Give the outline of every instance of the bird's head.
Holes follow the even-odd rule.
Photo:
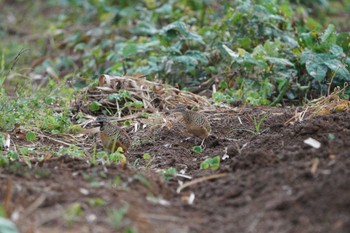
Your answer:
[[[103,127],[106,122],[107,124],[108,120],[106,116],[98,116],[95,121],[98,125],[99,124],[100,127]]]
[[[181,113],[184,112],[188,110],[186,106],[182,104],[177,105],[174,109],[173,108],[170,112],[172,113],[179,112]]]

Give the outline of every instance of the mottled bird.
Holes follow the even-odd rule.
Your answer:
[[[98,122],[100,126],[100,137],[104,148],[110,152],[114,152],[120,147],[122,148],[124,152],[126,152],[130,146],[131,142],[131,140],[129,136],[125,130],[113,124],[104,116],[101,116],[96,119],[97,124]]]
[[[205,140],[209,135],[211,131],[211,127],[209,122],[208,120],[203,114],[189,110],[183,105],[179,105],[174,109],[170,112],[179,112],[181,113],[188,132],[194,135],[203,139],[201,145],[202,147]]]

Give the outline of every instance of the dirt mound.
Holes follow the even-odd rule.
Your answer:
[[[292,125],[285,123],[295,115],[295,109],[251,108],[238,111],[204,112],[208,117],[213,129],[212,135],[204,142],[206,147],[203,153],[194,153],[191,148],[201,141],[187,133],[181,122],[175,122],[171,129],[159,126],[148,130],[141,130],[133,134],[134,145],[127,155],[130,165],[126,168],[99,165],[91,166],[84,160],[76,160],[65,157],[32,164],[30,169],[22,164],[14,163],[8,168],[1,167],[1,183],[0,192],[2,200],[10,214],[19,213],[18,224],[23,232],[51,232],[55,231],[74,232],[121,232],[132,227],[140,232],[283,232],[293,233],[302,232],[347,232],[350,227],[350,123],[350,114],[345,112],[315,117]],[[166,181],[155,171],[172,167],[194,179],[222,173],[227,175],[194,184],[176,193],[180,181],[185,182],[189,180],[179,176]],[[222,161],[218,171],[200,170],[200,165],[205,159],[217,155],[228,158]],[[112,209],[122,212],[124,207],[125,211],[121,223],[113,228],[108,224]],[[310,137],[320,142],[321,147],[317,149],[303,142]],[[253,119],[259,119],[266,115],[258,134]],[[74,221],[69,222],[69,212],[74,210],[79,213]],[[152,156],[152,160],[145,160],[141,157],[147,152]],[[194,200],[192,205],[187,203],[190,196]]]

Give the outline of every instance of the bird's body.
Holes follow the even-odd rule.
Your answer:
[[[113,124],[103,117],[101,117],[96,120],[100,125],[100,136],[103,147],[107,150],[113,153],[114,152],[120,147],[122,148],[124,152],[126,152],[130,146],[131,142],[131,140],[129,136],[126,132],[126,131],[116,125]]]
[[[194,135],[203,139],[202,143],[202,145],[204,141],[209,135],[211,131],[211,127],[209,122],[208,120],[203,114],[189,110],[185,107],[181,106],[174,109],[173,112],[179,112],[181,113],[188,132]]]

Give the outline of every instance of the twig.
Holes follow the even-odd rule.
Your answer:
[[[216,179],[227,176],[229,174],[227,173],[218,173],[220,174],[216,174],[204,177],[201,177],[185,183],[181,185],[177,188],[176,192],[179,193],[185,188],[196,184],[201,183],[205,181]]]
[[[63,141],[56,139],[50,137],[43,134],[39,134],[38,132],[38,135],[48,139],[55,142],[68,146],[73,146],[73,144],[67,143]]]
[[[191,181],[192,177],[184,174],[176,173],[175,176],[184,178],[189,179],[190,179]]]
[[[40,196],[32,203],[31,204],[24,212],[23,214],[23,218],[25,218],[31,214],[46,200],[46,196],[42,194],[41,196]]]

